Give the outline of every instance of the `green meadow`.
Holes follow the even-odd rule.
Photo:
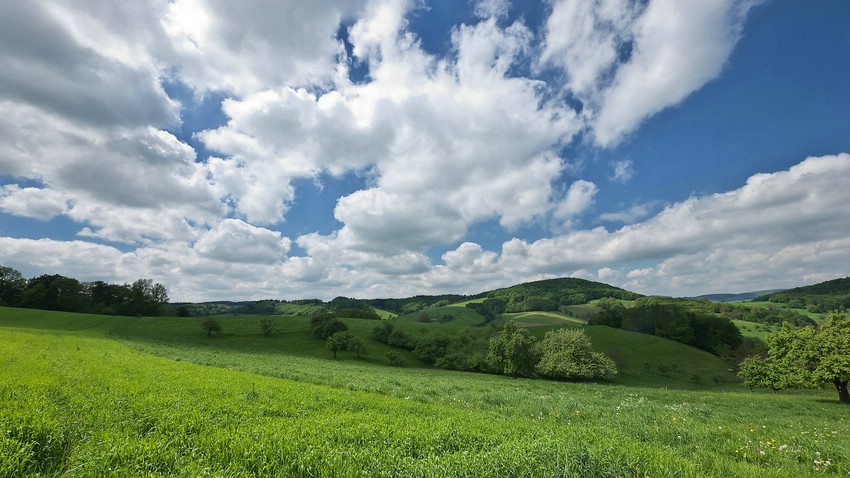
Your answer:
[[[807,392],[752,392],[731,382],[718,357],[665,339],[604,327],[584,327],[598,349],[616,360],[622,373],[609,383],[570,383],[448,371],[426,367],[409,354],[369,339],[376,321],[345,319],[351,332],[366,339],[369,354],[359,359],[343,351],[337,360],[310,334],[308,318],[274,316],[275,334],[262,336],[257,316],[219,317],[223,333],[209,337],[200,328],[202,318],[132,318],[0,308],[0,477],[42,476],[97,477],[101,476],[462,477],[563,477],[850,476],[850,415],[831,390]],[[491,333],[491,326],[473,327],[459,323],[422,323],[402,317],[396,323],[411,333]],[[581,327],[571,316],[554,313],[526,313],[514,317],[536,335],[557,326]],[[391,349],[404,356],[405,367],[389,366],[385,354]]]

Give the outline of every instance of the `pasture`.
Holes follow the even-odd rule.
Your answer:
[[[274,318],[278,330],[271,338],[260,335],[257,317],[221,317],[224,334],[207,338],[199,327],[200,319],[110,317],[0,308],[0,477],[37,476],[441,476],[514,476],[518,477],[591,476],[848,476],[850,465],[847,407],[835,402],[832,391],[772,394],[708,383],[687,387],[661,387],[665,377],[648,370],[616,383],[568,383],[446,371],[420,367],[411,356],[405,368],[387,366],[379,343],[369,342],[370,354],[360,361],[345,354],[333,361],[320,342],[310,337],[306,318]],[[587,329],[595,343],[616,343],[622,331],[595,326]],[[351,330],[363,335],[375,321],[347,321]],[[669,360],[686,362],[681,348],[659,349]],[[704,362],[705,357],[693,356],[691,367]],[[438,327],[443,325],[410,323],[410,327]]]

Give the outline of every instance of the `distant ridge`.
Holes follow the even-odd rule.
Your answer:
[[[787,304],[791,307],[805,308],[813,312],[823,313],[838,309],[845,309],[850,308],[850,276],[831,280],[812,285],[795,288],[763,295],[756,299],[760,300]]]
[[[707,299],[716,302],[731,302],[748,301],[763,296],[783,291],[785,289],[773,289],[769,290],[765,290],[739,293],[727,293],[707,294],[687,298],[694,299]]]

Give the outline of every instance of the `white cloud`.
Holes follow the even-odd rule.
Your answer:
[[[212,259],[226,262],[239,263],[278,263],[289,250],[292,241],[284,237],[279,232],[253,226],[237,219],[225,219],[214,226],[200,237],[194,247],[200,255]]]
[[[49,219],[66,212],[68,208],[68,200],[63,194],[55,190],[40,188],[21,188],[17,185],[13,184],[0,187],[0,209],[10,214],[39,219]]]
[[[634,175],[634,163],[630,160],[621,160],[613,162],[613,175],[610,177],[611,181],[623,183],[627,183]]]
[[[506,242],[501,250],[500,265],[521,274],[540,273],[563,273],[595,266],[608,266],[644,261],[657,261],[657,266],[633,271],[625,284],[641,292],[682,294],[703,291],[709,285],[723,282],[789,286],[802,282],[798,274],[847,275],[850,253],[841,248],[850,229],[850,218],[846,206],[850,198],[850,191],[842,183],[850,172],[850,154],[809,158],[786,171],[753,175],[742,188],[725,193],[693,198],[670,206],[648,220],[610,232],[603,228],[578,231],[529,243],[518,239]]]
[[[336,75],[337,56],[344,52],[336,36],[341,21],[351,17],[364,7],[364,1],[340,0],[323,0],[314,2],[267,0],[235,3],[224,0],[178,0],[169,3],[161,22],[173,49],[173,56],[169,58],[176,66],[181,80],[200,90],[226,90],[241,96],[284,85],[330,84]]]
[[[543,101],[542,83],[507,75],[512,65],[529,47],[531,32],[519,22],[502,29],[492,20],[458,28],[452,37],[458,55],[455,63],[426,54],[411,35],[402,31],[408,2],[372,3],[350,30],[356,56],[369,63],[372,82],[339,86],[337,90],[320,95],[289,88],[269,90],[238,100],[225,101],[225,111],[231,118],[226,126],[199,134],[207,146],[225,154],[226,158],[211,161],[212,176],[230,192],[238,209],[249,222],[272,223],[283,218],[295,195],[290,183],[297,177],[315,177],[321,172],[369,171],[371,187],[339,199],[335,217],[346,225],[338,235],[359,250],[420,251],[429,245],[459,241],[471,223],[496,217],[504,227],[513,228],[546,214],[552,208],[553,184],[566,167],[556,151],[581,128],[573,111],[556,103]],[[241,178],[230,185],[227,178]]]
[[[474,11],[476,15],[482,18],[498,17],[506,17],[508,13],[510,6],[509,0],[477,0],[474,7]]]
[[[691,93],[719,75],[740,36],[747,11],[758,1],[748,0],[730,0],[706,2],[701,0],[652,0],[634,24],[634,50],[629,61],[618,68],[612,84],[601,94],[599,110],[594,126],[596,143],[603,146],[614,145],[626,134],[635,129],[643,120],[667,107],[678,104]]]
[[[740,36],[747,13],[760,0],[652,0],[645,4],[628,0],[557,0],[547,21],[545,38],[541,55],[541,63],[560,67],[567,75],[566,89],[585,103],[584,115],[590,123],[596,144],[603,147],[615,146],[647,118],[666,108],[677,104],[706,83],[719,75]]]
[[[608,222],[616,222],[629,224],[648,216],[652,211],[653,208],[657,206],[656,202],[634,204],[622,211],[604,213],[600,215],[600,220]]]
[[[594,183],[583,180],[578,180],[573,183],[568,190],[564,198],[554,211],[554,217],[562,223],[568,230],[572,225],[573,220],[579,215],[584,212],[593,204],[594,198],[598,191],[597,187]]]

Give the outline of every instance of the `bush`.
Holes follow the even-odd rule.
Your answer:
[[[268,337],[276,331],[274,323],[271,319],[267,318],[262,318],[264,319],[260,319],[260,329],[264,336]]]
[[[310,330],[314,337],[321,339],[326,339],[338,332],[343,332],[347,330],[347,326],[338,319],[337,318],[327,314],[322,314],[312,318],[310,324]]]
[[[220,333],[222,330],[220,323],[214,318],[210,317],[205,320],[201,323],[201,328],[207,332],[208,336],[212,336],[213,333],[218,332]]]
[[[404,367],[405,363],[404,359],[399,356],[396,352],[390,351],[385,354],[390,365],[400,367]]]
[[[617,373],[616,365],[611,359],[602,353],[594,352],[589,338],[583,331],[563,328],[547,332],[539,347],[541,358],[537,365],[536,369],[539,374],[551,378],[569,380],[589,380],[609,378]]]

